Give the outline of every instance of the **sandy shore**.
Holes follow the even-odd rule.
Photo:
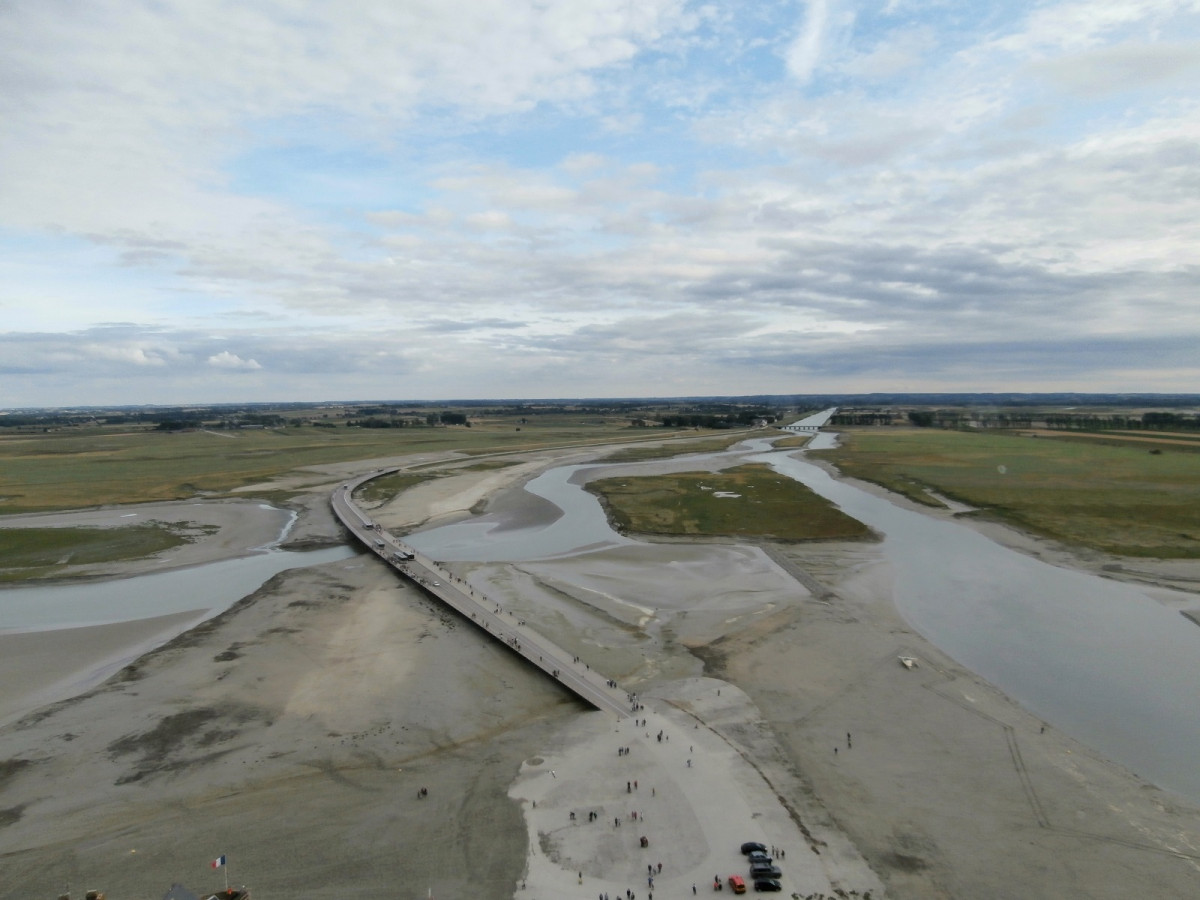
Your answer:
[[[0,728],[0,896],[55,896],[64,886],[105,889],[112,898],[155,895],[177,880],[199,890],[224,883],[207,861],[227,853],[232,878],[272,894],[549,898],[649,895],[647,864],[661,898],[712,890],[712,876],[746,871],[736,845],[752,838],[784,850],[784,883],[788,893],[913,898],[1192,896],[1200,864],[1200,815],[1041,723],[911,632],[892,608],[888,568],[873,544],[766,546],[643,544],[530,565],[457,565],[455,572],[524,615],[529,623],[642,696],[645,727],[591,712],[479,632],[367,557],[282,573],[251,597],[123,669],[105,684]],[[510,490],[546,465],[576,460],[577,453],[528,457],[520,466],[448,475],[409,492],[376,512],[393,529],[454,517],[490,498],[510,507],[528,503]],[[338,538],[324,493],[350,471],[331,467],[296,477],[312,487],[291,537],[318,543]],[[8,635],[31,677],[49,677],[51,664],[26,635]],[[99,643],[99,632],[57,634],[56,655]],[[901,653],[921,660],[912,672],[897,664]]]

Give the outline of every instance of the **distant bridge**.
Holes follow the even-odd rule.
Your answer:
[[[778,426],[781,430],[798,434],[816,434],[836,413],[838,408],[834,407],[806,417],[791,424]]]
[[[402,543],[376,523],[352,501],[352,491],[368,480],[398,471],[394,468],[374,472],[341,485],[332,494],[331,505],[334,512],[350,533],[397,572],[456,611],[512,651],[518,654],[595,708],[613,713],[621,719],[631,714],[634,696],[620,689],[616,683],[533,630],[526,623],[428,558]]]

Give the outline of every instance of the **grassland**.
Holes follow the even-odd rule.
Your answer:
[[[630,428],[626,420],[547,415],[519,424],[507,419],[486,420],[466,427],[383,429],[292,427],[253,430],[164,432],[99,427],[71,429],[49,434],[23,434],[0,437],[0,514],[5,514],[222,495],[238,487],[262,482],[306,466],[417,453],[455,451],[470,454],[670,437],[673,433]]]
[[[20,581],[51,576],[68,565],[82,565],[143,558],[188,542],[188,538],[165,524],[149,522],[117,528],[64,527],[60,528],[0,528],[0,582]]]
[[[941,505],[926,491],[930,490],[970,505],[986,515],[1051,539],[1121,555],[1167,558],[1200,558],[1200,454],[1165,444],[1118,444],[1100,437],[1091,441],[1075,433],[1067,439],[924,429],[851,430],[844,432],[841,448],[811,454],[835,464],[845,474],[881,485],[924,504]]]
[[[750,464],[717,473],[697,472],[655,476],[600,479],[587,483],[587,489],[601,498],[614,524],[623,531],[657,535],[758,537],[789,541],[863,538],[870,535],[869,529],[796,481],[782,477],[766,465]]]

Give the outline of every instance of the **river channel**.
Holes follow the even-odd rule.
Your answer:
[[[266,549],[252,555],[197,566],[104,581],[0,589],[0,631],[30,631],[109,624],[196,610],[222,611],[257,589],[271,577],[285,570],[341,560],[354,556],[357,551],[346,546],[303,552]]]
[[[910,511],[834,478],[793,451],[771,451],[767,442],[754,442],[751,451],[674,461],[673,470],[707,467],[723,456],[731,462],[762,462],[799,481],[883,535],[882,550],[894,573],[893,599],[903,618],[928,640],[1043,719],[1144,778],[1197,804],[1200,799],[1200,648],[1200,628],[1138,587],[1051,565],[1008,549],[963,525]],[[629,543],[609,528],[599,502],[577,484],[598,471],[637,469],[627,463],[612,467],[600,465],[570,466],[548,471],[525,486],[542,501],[543,514],[517,524],[498,514],[410,535],[406,540],[419,550],[438,559],[489,562],[541,559]],[[1198,599],[1193,595],[1176,592],[1181,606]],[[662,472],[662,461],[644,464]]]

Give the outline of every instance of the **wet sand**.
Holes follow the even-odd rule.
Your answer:
[[[76,695],[100,683],[139,656],[199,622],[208,614],[204,609],[128,622],[88,627],[33,631],[0,631],[0,701],[0,726],[51,702]]]
[[[736,844],[753,838],[786,849],[784,887],[803,896],[840,890],[874,897],[1191,896],[1200,865],[1200,815],[1042,724],[910,631],[892,608],[888,570],[872,544],[763,546],[657,543],[529,565],[459,565],[454,573],[521,608],[529,622],[642,696],[647,725],[639,729],[585,709],[551,682],[366,556],[279,575],[251,597],[130,665],[101,686],[0,728],[0,844],[5,896],[55,896],[65,883],[107,890],[112,898],[160,893],[177,880],[201,891],[224,883],[207,861],[227,853],[232,880],[276,894],[550,898],[648,893],[646,866],[664,863],[654,889],[664,898],[711,890],[712,875],[746,871]],[[458,516],[564,456],[547,456],[525,468],[466,473],[425,484],[376,512],[392,528]],[[319,542],[338,538],[322,493],[345,472],[315,472],[293,538]],[[95,628],[61,636],[63,654],[96,640]],[[916,671],[899,666],[900,653],[919,658]],[[32,655],[30,674],[52,662]]]

